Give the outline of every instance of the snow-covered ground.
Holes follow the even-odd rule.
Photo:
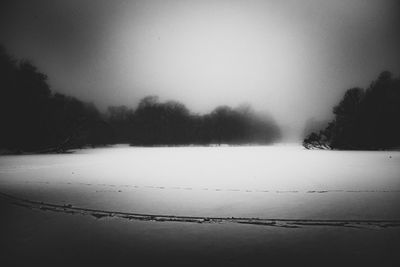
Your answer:
[[[299,146],[282,145],[259,147],[210,147],[140,148],[125,146],[78,150],[71,154],[0,156],[0,253],[2,266],[245,266],[399,266],[398,249],[400,245],[400,152],[368,152],[308,151]],[[197,220],[191,224],[182,216],[226,217],[222,220]],[[136,217],[130,213],[174,215],[179,217]],[[257,220],[252,218],[281,219],[277,222]],[[349,220],[368,220],[361,223],[345,223]],[[299,220],[289,223],[283,219]],[[245,217],[245,219],[229,219],[233,217]],[[383,220],[397,220],[388,223]],[[319,223],[310,219],[324,221]],[[332,223],[332,219],[340,221]]]
[[[228,147],[174,147],[150,148],[123,146],[78,150],[71,154],[0,156],[0,192],[34,200],[60,204],[69,204],[79,207],[151,214],[202,216],[308,219],[400,219],[400,152],[387,151],[383,152],[362,152],[306,150],[299,146],[292,145]]]

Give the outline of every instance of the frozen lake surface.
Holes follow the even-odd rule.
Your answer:
[[[249,217],[288,219],[330,219],[349,220],[353,219],[384,220],[400,219],[400,152],[388,151],[362,152],[306,150],[299,146],[292,145],[224,147],[177,147],[145,148],[120,145],[114,147],[78,150],[70,154],[44,155],[20,155],[0,157],[0,192],[36,201],[42,201],[61,205],[70,204],[77,207],[115,211],[154,214],[189,216]]]
[[[282,145],[259,147],[208,147],[142,148],[124,146],[78,150],[71,154],[0,156],[0,232],[2,247],[2,262],[4,266],[189,266],[263,266],[267,264],[274,266],[399,266],[400,227],[400,152],[381,152],[308,151],[298,146]],[[166,218],[151,216],[147,219],[124,214],[123,212],[183,216]],[[203,223],[188,223],[184,216],[200,216]],[[361,223],[341,223],[347,220],[368,220]],[[204,219],[202,217],[225,217],[225,220]],[[276,219],[281,221],[263,220],[253,218]],[[319,224],[312,220],[326,220]],[[383,220],[397,220],[387,224]],[[296,220],[289,224],[285,219]],[[333,223],[329,220],[342,221]]]

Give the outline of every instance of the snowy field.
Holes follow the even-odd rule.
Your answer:
[[[400,152],[353,152],[331,151],[310,151],[297,146],[235,147],[138,148],[121,146],[108,148],[78,150],[72,154],[46,155],[3,156],[0,159],[0,188],[2,192],[33,200],[91,208],[152,214],[203,216],[325,219],[400,219],[400,212],[397,204],[400,200]]]
[[[43,258],[36,256],[38,248],[52,251],[51,259],[79,258],[92,259],[95,253],[109,252],[117,260],[139,252],[141,260],[154,249],[160,254],[175,260],[180,250],[183,258],[196,254],[199,261],[212,257],[224,263],[242,263],[250,257],[261,261],[269,253],[270,260],[276,261],[285,254],[296,255],[304,260],[317,256],[309,252],[314,250],[327,257],[339,252],[341,260],[362,255],[364,260],[382,262],[382,256],[391,264],[390,253],[394,251],[394,245],[399,245],[399,224],[391,228],[389,224],[353,225],[329,225],[329,221],[400,221],[400,152],[388,151],[374,152],[312,151],[293,145],[233,147],[213,147],[139,148],[120,145],[115,147],[78,150],[70,154],[48,155],[17,155],[0,157],[0,193],[8,199],[0,205],[7,219],[2,221],[5,240],[14,245],[8,248],[10,256],[23,251],[35,262],[42,262]],[[262,225],[234,224],[229,218],[244,218],[246,223],[253,222],[252,218],[274,220],[314,220],[328,222],[322,226],[296,224],[291,227],[271,227],[288,225],[263,223]],[[160,222],[156,220],[130,220],[124,220],[126,214],[138,214],[176,216],[179,222]],[[199,224],[188,223],[179,219],[186,216],[193,216],[201,218],[224,218],[219,223]],[[89,254],[68,253],[83,244],[94,247]],[[54,255],[54,241],[57,245],[60,256]],[[63,247],[56,238],[60,236],[66,240]],[[108,217],[96,211],[107,211]],[[81,212],[94,216],[80,216]]]

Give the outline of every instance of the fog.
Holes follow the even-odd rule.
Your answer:
[[[346,89],[355,86],[366,87],[382,70],[389,70],[396,74],[400,72],[400,56],[398,50],[400,43],[399,16],[400,6],[397,0],[377,1],[373,0],[329,1],[306,0],[302,1],[152,1],[104,1],[57,1],[51,0],[29,1],[1,1],[0,42],[18,58],[29,58],[48,76],[53,90],[93,102],[103,110],[109,105],[136,106],[140,99],[148,95],[158,95],[161,100],[173,99],[182,102],[195,112],[208,112],[216,106],[223,104],[235,106],[248,102],[256,109],[270,113],[276,120],[288,136],[297,137],[302,132],[305,121],[312,117],[321,120],[330,118],[332,107],[342,96]]]

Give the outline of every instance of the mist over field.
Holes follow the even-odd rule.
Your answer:
[[[224,105],[235,107],[243,103],[251,104],[256,110],[269,113],[285,129],[284,138],[300,141],[305,123],[308,119],[327,120],[332,118],[332,108],[340,99],[346,90],[355,86],[366,87],[385,69],[397,75],[400,71],[399,38],[399,4],[397,0],[369,1],[358,0],[325,2],[317,0],[291,1],[255,1],[181,1],[177,0],[97,1],[95,5],[90,0],[78,1],[47,0],[33,1],[2,1],[0,30],[1,34],[0,41],[16,58],[27,58],[49,77],[49,83],[54,91],[73,96],[94,103],[103,111],[109,106],[123,105],[134,108],[146,95],[158,95],[161,101],[174,100],[184,103],[193,112],[207,113],[217,106]]]

